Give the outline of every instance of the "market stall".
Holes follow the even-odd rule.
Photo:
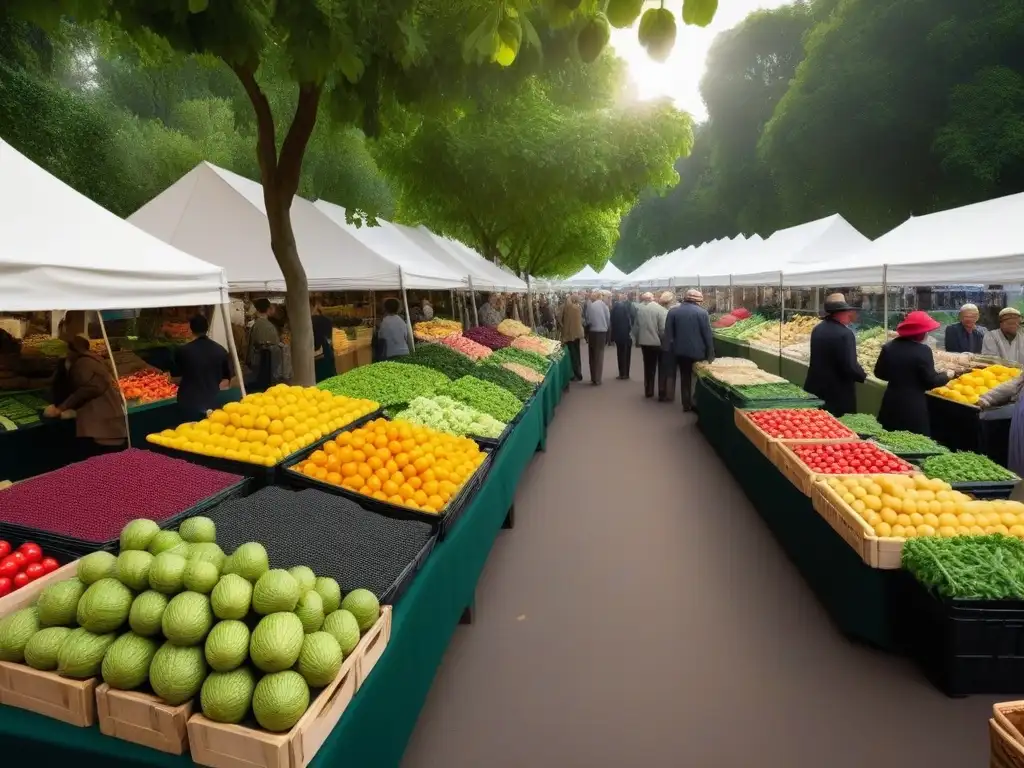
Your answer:
[[[148,442],[170,461],[186,461],[219,474],[227,471],[247,480],[242,494],[204,509],[203,515],[216,522],[216,542],[237,558],[251,536],[265,544],[272,568],[286,567],[297,543],[319,576],[332,566],[347,600],[360,567],[369,575],[381,569],[370,546],[360,546],[360,529],[337,533],[332,524],[317,533],[327,544],[320,549],[302,532],[303,525],[280,525],[281,516],[260,517],[260,500],[274,493],[276,509],[292,494],[317,494],[313,509],[330,499],[359,507],[370,520],[385,521],[395,537],[407,530],[435,531],[421,555],[399,578],[380,614],[388,620],[371,661],[357,663],[354,696],[338,699],[327,695],[346,676],[345,666],[309,707],[322,722],[337,723],[330,732],[322,728],[294,765],[330,765],[342,758],[367,767],[397,765],[455,625],[473,605],[474,588],[498,531],[512,525],[515,490],[534,453],[544,445],[547,424],[572,376],[570,362],[556,343],[507,326],[518,334],[477,350],[454,331],[419,346],[406,363],[381,363],[356,369],[321,383],[318,393],[277,388],[210,414],[207,426],[188,425],[151,435]],[[146,735],[109,723],[104,697],[99,696],[99,726],[75,727],[41,715],[22,699],[7,699],[7,668],[0,663],[0,701],[16,705],[0,706],[0,732],[8,749],[19,744],[50,761],[66,758],[104,765],[225,765],[223,750],[211,733],[206,705],[175,714],[188,723],[189,744],[160,730],[157,720],[147,720]],[[438,485],[417,458],[418,475],[409,468],[405,476],[424,483],[379,503],[371,491],[388,466],[371,464],[380,457],[357,453],[373,435],[383,439],[378,450],[387,450],[389,429],[401,440],[403,428],[425,450],[446,439],[457,450],[482,451],[476,472],[456,467],[467,494],[453,490],[450,506],[433,515],[427,484]],[[225,726],[239,749],[248,749],[246,739],[285,745],[294,733],[302,733],[303,718],[282,736],[263,732],[263,715],[254,699],[255,723]],[[167,702],[162,681],[152,680],[153,693],[126,694],[137,707],[160,707],[173,714],[181,704]],[[497,420],[508,424],[494,439],[467,440],[464,436]],[[342,534],[355,572],[329,555],[341,545],[331,541]],[[324,436],[307,443],[296,431],[317,421]],[[387,407],[359,420],[364,395]],[[325,404],[318,417],[302,405],[304,396]],[[184,537],[186,520],[171,517],[163,536],[178,527]],[[323,710],[314,708],[327,699],[342,701]],[[354,463],[331,464],[332,455]],[[338,432],[327,429],[349,419]],[[370,646],[354,654],[370,657]],[[0,598],[0,623],[6,603]],[[120,558],[126,556],[123,533]],[[0,624],[0,644],[6,636]]]

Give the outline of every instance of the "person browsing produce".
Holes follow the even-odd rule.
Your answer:
[[[602,298],[600,291],[595,290],[586,309],[587,338],[591,379],[593,385],[600,385],[602,380],[604,360],[604,355],[610,324],[610,310],[607,304]]]
[[[950,374],[936,372],[932,350],[924,342],[928,333],[939,328],[940,324],[923,311],[912,311],[896,328],[898,337],[883,345],[874,369],[874,376],[888,383],[882,398],[878,420],[885,429],[891,431],[903,430],[924,435],[930,435],[930,428],[926,392],[949,382]]]
[[[858,308],[848,304],[843,293],[834,293],[826,298],[824,309],[825,317],[812,331],[810,341],[810,361],[804,389],[824,401],[824,408],[834,415],[839,416],[856,411],[856,383],[863,383],[867,376],[857,359],[855,335],[849,326],[853,321]]]
[[[118,449],[124,444],[127,434],[123,403],[116,381],[106,363],[97,355],[90,351],[88,339],[76,335],[65,339],[68,346],[68,376],[67,381],[68,395],[58,404],[47,406],[42,415],[51,418],[58,418],[73,411],[76,415],[76,435],[80,440],[81,458]]]
[[[695,382],[692,374],[694,363],[701,361],[713,361],[715,357],[713,338],[709,316],[706,310],[699,305],[703,302],[703,295],[698,289],[688,289],[684,296],[684,301],[669,311],[665,321],[665,345],[674,358],[674,362],[679,371],[681,396],[683,411],[688,412],[694,409],[693,401]],[[670,400],[674,397],[674,385],[673,392],[669,393]]]
[[[1024,335],[1020,334],[1021,316],[1020,311],[1013,307],[1006,307],[999,312],[999,328],[987,332],[984,337],[981,354],[996,357],[1018,364],[1024,363]]]
[[[398,313],[400,306],[398,300],[394,298],[387,298],[384,303],[384,309],[385,315],[381,322],[378,334],[385,347],[385,360],[408,355],[410,350],[407,324]]]
[[[206,417],[208,411],[216,408],[218,392],[228,387],[231,375],[227,352],[222,346],[208,337],[209,323],[203,315],[196,315],[189,320],[189,327],[194,339],[177,351],[178,366],[181,374],[177,395],[177,402],[185,421],[197,421]]]
[[[580,342],[584,335],[583,318],[581,307],[576,294],[571,292],[567,297],[562,309],[560,321],[561,330],[560,337],[563,344],[567,347],[573,371],[573,381],[583,381],[581,362]]]
[[[318,383],[337,374],[333,343],[333,335],[334,329],[330,319],[323,314],[322,307],[319,302],[313,301],[311,305],[314,356],[315,378]]]
[[[977,404],[981,409],[992,409],[1011,403],[1015,403],[1012,414],[1009,433],[1008,459],[1007,464],[1010,470],[1020,476],[1024,476],[1024,400],[1020,397],[1024,382],[1024,376],[1018,376],[991,389],[980,397]]]
[[[661,346],[665,331],[665,325],[668,309],[661,303],[654,301],[653,293],[647,292],[641,296],[642,304],[638,311],[633,333],[635,342],[640,348],[642,356],[644,376],[644,394],[647,399],[654,396],[655,382],[658,377],[659,360],[661,356]],[[664,378],[659,380],[659,399],[665,399]]]
[[[278,330],[270,318],[274,315],[274,307],[268,299],[261,297],[252,302],[257,315],[250,329],[246,357],[246,363],[254,378],[248,389],[254,392],[262,392],[279,380],[283,357]]]
[[[966,303],[959,309],[959,321],[946,327],[944,335],[944,343],[945,351],[955,353],[968,353],[977,354],[981,352],[985,330],[977,325],[980,314],[977,306],[971,303]]]

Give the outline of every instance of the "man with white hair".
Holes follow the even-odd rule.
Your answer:
[[[959,322],[946,326],[944,347],[947,352],[977,354],[981,352],[985,330],[977,325],[980,315],[978,307],[972,303],[966,303],[959,309]]]
[[[1024,364],[1024,334],[1020,333],[1020,329],[1022,317],[1020,311],[1013,307],[1005,307],[999,313],[999,328],[988,331],[985,335],[981,351],[983,355],[998,357],[1013,363]]]
[[[685,293],[683,302],[669,311],[666,318],[665,335],[665,344],[672,353],[679,371],[682,404],[684,413],[693,410],[694,381],[692,373],[694,364],[699,361],[713,361],[715,355],[709,315],[700,305],[703,301],[703,294],[698,289],[689,289]]]
[[[586,308],[588,353],[592,385],[600,385],[602,381],[605,350],[610,326],[610,310],[607,304],[601,297],[601,292],[595,290],[592,295],[590,304]]]
[[[644,391],[645,398],[653,398],[655,381],[658,376],[659,359],[662,353],[662,342],[665,330],[665,320],[669,310],[660,303],[656,302],[652,293],[646,292],[641,297],[642,304],[638,311],[633,334],[635,344],[640,347],[643,361]],[[666,396],[664,376],[659,379],[659,399],[664,400]]]

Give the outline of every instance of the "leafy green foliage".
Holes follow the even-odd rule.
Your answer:
[[[998,534],[981,536],[923,537],[907,539],[902,548],[902,566],[914,576],[920,583],[940,596],[948,598],[993,600],[1010,599],[1024,599],[1024,542],[1017,538]]]

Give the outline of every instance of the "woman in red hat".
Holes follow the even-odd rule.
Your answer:
[[[936,372],[932,350],[924,342],[928,333],[939,328],[940,324],[923,311],[913,311],[895,328],[899,337],[884,344],[874,369],[874,375],[878,378],[887,381],[888,385],[882,399],[878,420],[886,430],[904,430],[926,435],[930,435],[930,429],[926,396],[927,391],[946,384],[950,374]]]

